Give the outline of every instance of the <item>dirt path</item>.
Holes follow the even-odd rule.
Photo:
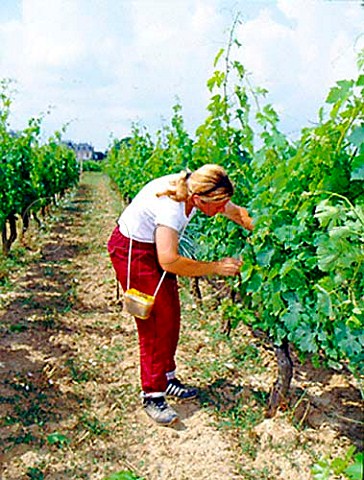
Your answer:
[[[34,255],[34,261],[25,273],[14,277],[16,288],[2,296],[3,304],[0,314],[3,335],[0,346],[1,416],[6,419],[0,435],[1,447],[2,480],[30,478],[61,479],[103,479],[110,473],[130,469],[151,480],[236,478],[232,450],[226,437],[211,424],[211,419],[198,402],[175,405],[182,419],[175,428],[156,427],[145,415],[140,406],[137,342],[133,319],[123,315],[115,300],[116,290],[114,277],[105,246],[120,209],[119,199],[105,178],[88,176],[81,185],[76,195],[60,212],[53,226],[40,242],[30,238],[26,240]]]
[[[311,466],[320,459],[344,455],[351,443],[362,449],[363,438],[362,401],[357,383],[348,373],[322,369],[314,370],[308,363],[301,365],[295,359],[295,372],[290,405],[273,419],[263,418],[266,398],[275,376],[274,352],[253,335],[247,327],[240,325],[229,338],[221,334],[221,319],[213,293],[204,290],[204,305],[196,306],[188,288],[182,288],[183,311],[181,340],[177,358],[181,378],[200,387],[200,400],[176,405],[182,421],[172,428],[157,427],[145,416],[140,404],[137,338],[133,319],[124,315],[116,301],[116,283],[106,249],[106,243],[121,208],[120,200],[105,177],[95,174],[84,176],[78,191],[53,214],[52,222],[44,232],[29,232],[23,242],[24,268],[11,274],[9,289],[2,287],[0,298],[0,480],[104,480],[112,473],[129,470],[146,480],[235,480],[311,480]]]

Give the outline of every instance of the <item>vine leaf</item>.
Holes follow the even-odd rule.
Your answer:
[[[364,180],[364,154],[358,155],[360,156],[355,157],[352,163],[351,180]]]

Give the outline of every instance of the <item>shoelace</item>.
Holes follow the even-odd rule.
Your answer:
[[[156,398],[158,399],[153,399],[149,402],[155,405],[155,407],[162,411],[166,409],[168,406],[165,401],[164,398]]]

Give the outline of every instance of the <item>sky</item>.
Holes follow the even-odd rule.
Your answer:
[[[65,139],[90,143],[97,150],[106,150],[113,139],[129,136],[133,122],[141,122],[152,134],[170,121],[173,106],[179,98],[186,127],[192,137],[207,115],[206,108],[210,95],[205,84],[214,71],[213,61],[219,50],[227,47],[230,31],[237,14],[240,20],[234,35],[242,45],[234,54],[248,71],[250,84],[268,89],[268,101],[273,104],[280,116],[282,130],[292,138],[304,127],[316,121],[318,109],[322,106],[329,90],[337,80],[355,78],[358,73],[356,62],[358,53],[364,46],[364,3],[359,0],[0,0],[0,79],[13,79],[13,88],[10,124],[14,130],[24,128],[30,118],[44,115],[42,131],[44,139],[67,124]]]

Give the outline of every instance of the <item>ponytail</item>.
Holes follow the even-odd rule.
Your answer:
[[[167,196],[173,200],[179,202],[183,202],[187,200],[188,196],[188,190],[187,181],[191,175],[191,171],[181,171],[176,178],[170,181],[170,185],[168,189],[162,192],[156,194],[158,198],[162,196]]]
[[[157,193],[157,197],[166,196],[178,202],[185,202],[188,198],[194,194],[199,195],[204,201],[209,202],[219,201],[231,198],[234,192],[233,186],[228,176],[225,171],[221,166],[213,164],[205,164],[194,172],[186,171],[181,171],[174,179],[170,181],[169,188],[162,192]]]

